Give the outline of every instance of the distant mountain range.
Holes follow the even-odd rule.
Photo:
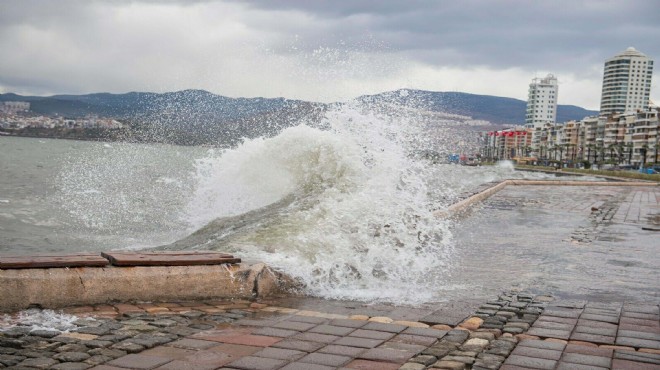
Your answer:
[[[32,112],[45,115],[57,115],[74,118],[92,115],[117,118],[131,123],[134,130],[139,131],[143,140],[175,142],[190,144],[202,143],[217,139],[231,143],[241,138],[279,132],[282,128],[297,124],[302,119],[311,122],[320,119],[328,108],[341,103],[328,104],[278,98],[229,98],[201,90],[186,90],[166,93],[133,92],[122,94],[99,93],[84,95],[56,95],[48,97],[24,96],[9,93],[0,95],[0,101],[30,101]],[[470,116],[474,119],[488,121],[497,125],[524,124],[526,102],[518,99],[456,92],[436,92],[419,90],[403,89],[374,95],[364,96],[355,99],[366,104],[394,103],[431,111]],[[570,105],[559,105],[557,121],[563,122],[599,113]]]

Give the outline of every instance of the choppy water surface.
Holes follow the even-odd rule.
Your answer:
[[[415,114],[387,114],[347,105],[328,112],[324,122],[288,128],[276,136],[249,140],[234,148],[179,147],[163,145],[82,142],[1,137],[0,222],[0,253],[9,254],[125,248],[213,249],[231,251],[245,259],[265,261],[306,282],[310,294],[323,297],[417,303],[447,299],[447,291],[465,291],[461,281],[456,279],[457,248],[470,248],[455,239],[455,221],[435,219],[432,211],[448,207],[462,193],[494,180],[519,177],[546,178],[548,175],[516,173],[510,166],[470,167],[434,163],[415,154],[423,150],[447,151],[456,140],[458,120],[450,118],[430,120]]]

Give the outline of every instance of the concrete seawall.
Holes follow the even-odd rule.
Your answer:
[[[218,298],[248,298],[265,297],[295,291],[297,284],[289,278],[271,269],[264,264],[260,263],[249,266],[244,264],[228,265],[175,266],[97,267],[14,269],[0,270],[0,312],[10,312],[32,307],[55,308],[78,305],[102,304],[112,302],[159,301],[181,301]]]

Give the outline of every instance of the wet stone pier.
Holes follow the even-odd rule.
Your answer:
[[[64,310],[63,315],[75,315],[66,328],[41,329],[30,326],[17,315],[5,317],[0,326],[0,367],[15,369],[90,369],[101,370],[146,369],[364,369],[654,369],[660,368],[660,312],[657,304],[604,303],[570,300],[555,300],[549,296],[511,291],[485,303],[473,312],[424,309],[302,298],[288,298],[258,302],[232,301],[125,304],[75,307]]]

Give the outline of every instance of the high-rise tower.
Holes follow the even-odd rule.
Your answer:
[[[630,47],[621,53],[605,61],[600,110],[600,114],[610,114],[616,112],[622,113],[648,109],[649,104],[653,66],[653,61],[645,55],[632,47]]]
[[[526,124],[538,125],[546,123],[555,123],[556,119],[558,87],[557,79],[553,74],[549,74],[544,78],[534,78],[529,86],[527,107],[526,112]]]

